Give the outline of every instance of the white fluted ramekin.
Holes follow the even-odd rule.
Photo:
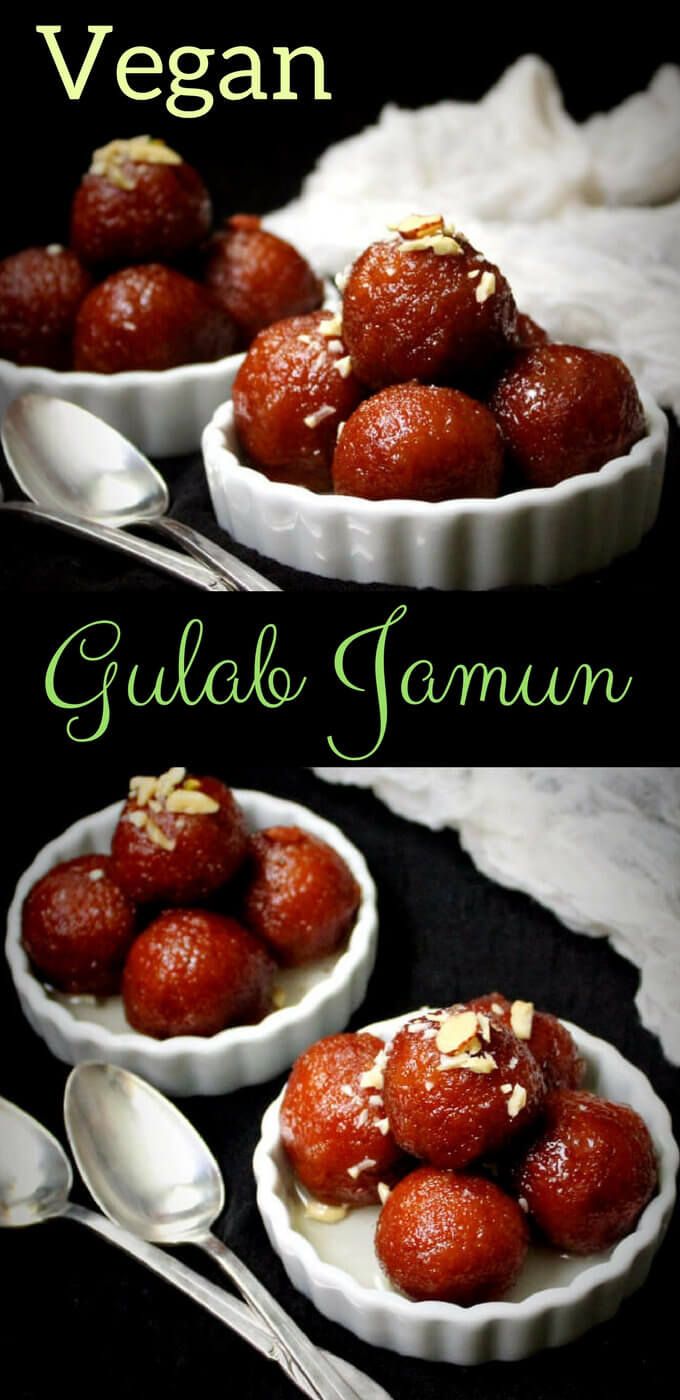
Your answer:
[[[555,486],[523,490],[494,499],[464,499],[436,503],[396,500],[374,501],[333,494],[317,494],[299,486],[273,481],[244,463],[235,429],[232,402],[222,404],[203,433],[202,445],[206,474],[218,523],[238,541],[279,562],[323,577],[424,588],[482,590],[521,585],[549,585],[604,567],[615,558],[636,548],[657,517],[663,480],[668,424],[659,406],[647,395],[641,394],[648,433],[626,455],[610,461],[597,472],[575,476]]]
[[[552,1285],[546,1264],[546,1285],[517,1301],[496,1301],[467,1307],[441,1302],[415,1302],[384,1287],[369,1287],[357,1281],[348,1270],[323,1260],[310,1241],[294,1228],[291,1212],[294,1190],[291,1171],[280,1139],[279,1115],[282,1095],[268,1108],[263,1119],[262,1134],[254,1158],[258,1205],[270,1242],[279,1255],[292,1283],[328,1318],[348,1328],[364,1341],[421,1359],[469,1365],[496,1360],[519,1360],[541,1349],[567,1343],[614,1314],[622,1300],[642,1285],[666,1230],[674,1204],[678,1150],[673,1138],[669,1114],[644,1075],[610,1045],[566,1022],[588,1064],[588,1086],[604,1096],[630,1104],[645,1120],[657,1149],[659,1172],[659,1189],[642,1214],[635,1230],[598,1261],[596,1256],[585,1260],[567,1284]],[[390,1040],[407,1017],[400,1017],[365,1028],[385,1041]],[[350,1260],[357,1260],[356,1236],[348,1253]],[[338,1225],[318,1225],[320,1231],[338,1230]]]
[[[262,792],[234,790],[251,830],[274,825],[298,825],[332,845],[348,864],[361,888],[361,901],[356,922],[345,947],[338,954],[302,969],[281,972],[278,981],[287,986],[292,1001],[254,1025],[230,1027],[211,1037],[181,1036],[160,1042],[131,1029],[125,1022],[119,997],[80,1003],[75,1015],[73,999],[51,994],[33,973],[21,942],[21,910],[30,887],[55,864],[82,854],[107,851],[123,804],[117,803],[79,820],[42,849],[20,879],[8,914],[6,954],[25,1017],[55,1055],[70,1065],[89,1060],[112,1062],[135,1071],[172,1095],[217,1094],[265,1081],[289,1066],[301,1051],[318,1038],[342,1029],[363,999],[375,959],[377,944],[376,890],[363,856],[337,827],[302,805]]]
[[[195,451],[199,446],[204,425],[230,392],[233,381],[244,356],[235,354],[213,362],[186,365],[162,371],[126,371],[109,375],[89,372],[59,371],[39,367],[21,366],[0,359],[0,417],[13,399],[24,393],[39,392],[63,398],[99,416],[129,439],[148,456],[171,457]]]

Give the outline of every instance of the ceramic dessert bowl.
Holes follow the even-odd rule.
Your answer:
[[[125,1020],[121,998],[72,997],[49,991],[33,972],[21,943],[21,910],[30,887],[55,864],[85,854],[107,851],[123,804],[116,803],[75,823],[40,850],[20,879],[8,914],[6,953],[20,1002],[28,1021],[57,1057],[72,1065],[91,1059],[115,1063],[140,1074],[171,1095],[222,1093],[264,1081],[285,1069],[310,1042],[343,1028],[362,1001],[375,959],[377,940],[376,890],[362,855],[337,827],[300,804],[264,793],[247,790],[233,790],[251,829],[295,824],[330,844],[345,859],[361,888],[361,900],[355,924],[345,944],[336,953],[297,968],[281,970],[276,980],[285,997],[284,1004],[256,1024],[230,1027],[210,1037],[179,1036],[159,1041],[133,1030]]]
[[[493,499],[452,500],[435,503],[404,500],[376,501],[331,494],[316,494],[300,486],[273,481],[246,464],[237,438],[231,401],[219,407],[203,433],[202,448],[208,483],[217,520],[234,539],[283,564],[320,575],[360,583],[374,582],[420,588],[483,590],[508,586],[553,584],[603,567],[638,546],[657,517],[663,481],[668,424],[662,411],[648,395],[641,393],[648,432],[625,455],[609,461],[597,472],[575,476],[549,488],[530,488]]]
[[[258,1205],[270,1242],[281,1259],[291,1282],[328,1318],[348,1328],[364,1341],[422,1359],[467,1365],[496,1360],[519,1360],[541,1349],[562,1345],[614,1314],[622,1300],[642,1285],[665,1232],[673,1208],[678,1155],[668,1112],[645,1077],[611,1045],[565,1022],[587,1064],[586,1086],[611,1099],[628,1103],[643,1117],[651,1133],[658,1159],[659,1189],[642,1214],[634,1231],[605,1253],[586,1257],[567,1256],[532,1247],[520,1278],[505,1299],[467,1307],[441,1302],[415,1302],[393,1291],[380,1271],[372,1243],[378,1206],[352,1211],[338,1224],[326,1224],[306,1218],[280,1138],[279,1117],[282,1095],[267,1109],[254,1159]],[[389,1042],[408,1015],[364,1028]]]
[[[15,397],[28,392],[50,394],[68,400],[97,415],[127,437],[147,456],[169,457],[190,453],[199,447],[203,427],[230,390],[244,356],[239,352],[212,362],[184,365],[161,371],[126,371],[109,375],[82,371],[58,371],[40,367],[22,366],[0,359],[0,417]]]

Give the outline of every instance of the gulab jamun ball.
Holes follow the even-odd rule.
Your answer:
[[[135,934],[135,906],[113,877],[111,860],[105,855],[85,855],[58,864],[33,885],[24,903],[22,914],[22,943],[34,967],[45,980],[58,990],[73,994],[112,995],[118,991],[125,958]]]
[[[645,433],[645,416],[633,378],[623,362],[614,355],[563,344],[548,344],[517,353],[500,377],[488,400],[504,438],[509,459],[528,486],[547,487],[579,474],[598,471],[605,463],[626,453]]]
[[[410,499],[434,502],[463,497],[496,497],[500,487],[503,465],[503,440],[491,413],[481,404],[456,389],[411,383],[388,386],[359,405],[342,429],[333,458],[333,482],[336,493],[377,500]]]
[[[129,796],[113,835],[111,869],[114,877],[130,897],[141,903],[158,902],[183,905],[207,897],[228,881],[243,862],[248,848],[248,838],[243,814],[231,791],[214,777],[188,777],[184,768],[175,767],[158,777],[137,777],[132,779]]]
[[[633,1229],[639,1216],[656,1189],[657,1167],[651,1136],[641,1117],[629,1106],[604,1100],[584,1091],[562,1090],[548,1095],[539,1132],[517,1166],[513,1178],[518,1197],[525,1202],[532,1219],[548,1242],[558,1249],[575,1254],[597,1253],[611,1246]]]
[[[178,1035],[212,1036],[229,1025],[260,1021],[271,1008],[272,985],[277,965],[256,938],[233,919],[202,909],[174,909],[159,915],[134,942],[125,965],[121,987],[126,1018],[133,1028],[159,1040]]]
[[[325,841],[297,827],[272,827],[255,833],[250,840],[247,883],[243,898],[242,910],[245,923],[273,949],[279,961],[285,965],[297,965],[333,952],[352,927],[360,902],[360,888],[345,860]]]
[[[89,172],[83,178],[74,196],[71,212],[71,244],[85,262],[95,264],[114,264],[172,259],[198,244],[209,233],[212,222],[212,206],[209,194],[198,172],[162,141],[143,136],[124,140],[115,140],[94,152]]]
[[[353,371],[342,336],[341,318],[323,310],[309,314],[285,319],[258,333],[235,378],[232,393],[235,425],[241,443],[251,462],[273,479],[285,480],[317,490],[330,489],[330,471],[338,429],[358,405],[363,391]]]
[[[503,1022],[459,1004],[446,1011],[424,1011],[408,1021],[394,1037],[387,1059],[384,1090],[386,1110],[395,1139],[403,1150],[440,1168],[461,1168],[504,1147],[531,1124],[539,1112],[546,1094],[542,1072],[528,1047]]]
[[[392,1183],[401,1154],[389,1129],[381,1091],[384,1045],[376,1036],[363,1032],[332,1035],[312,1045],[296,1061],[286,1087],[281,1110],[281,1139],[296,1176],[315,1199],[330,1205],[369,1205],[379,1200],[378,1186]]]
[[[77,311],[91,286],[91,277],[75,253],[56,244],[45,247],[28,248],[0,261],[0,356],[20,365],[40,366],[58,370],[71,368],[73,333]]]
[[[527,314],[518,312],[514,339],[516,347],[526,349],[549,343],[550,338],[546,330]]]
[[[306,260],[291,244],[262,228],[258,216],[236,215],[227,221],[225,229],[213,235],[206,254],[204,279],[219,303],[238,327],[242,344],[248,345],[259,331],[282,318],[315,311],[323,300],[323,286]]]
[[[524,1216],[517,1203],[494,1183],[484,1178],[425,1167],[416,1169],[397,1184],[386,1201],[379,1217],[375,1240],[377,1258],[390,1281],[413,1300],[439,1300],[468,1306],[502,1297],[517,1279],[528,1249],[528,1230]]]
[[[487,370],[513,342],[517,311],[510,287],[498,268],[477,252],[459,233],[454,236],[439,216],[404,221],[393,239],[372,243],[352,266],[343,293],[344,337],[357,378],[373,388],[415,379],[455,384],[457,375]]]
[[[578,1088],[583,1081],[586,1066],[570,1033],[557,1017],[545,1012],[536,1010],[531,1002],[520,1000],[511,1001],[501,994],[496,992],[474,999],[468,1003],[471,1008],[506,1022],[528,1046],[542,1070],[547,1089]]]
[[[236,343],[236,331],[233,324],[205,287],[180,273],[159,263],[149,263],[124,269],[113,274],[91,290],[80,306],[76,320],[74,342],[75,369],[108,374],[131,370],[163,370],[186,364],[213,361],[231,353]]]

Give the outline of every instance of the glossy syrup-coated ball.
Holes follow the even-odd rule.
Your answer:
[[[542,1072],[527,1046],[502,1022],[459,1005],[448,1010],[419,1013],[400,1029],[390,1047],[385,1074],[385,1105],[394,1137],[403,1150],[436,1166],[446,1168],[460,1168],[502,1149],[535,1119],[546,1095]],[[464,1038],[454,1045],[457,1036]]]
[[[344,858],[325,841],[297,827],[271,827],[251,836],[249,868],[243,902],[243,915],[248,926],[272,947],[282,964],[295,965],[333,952],[353,925],[360,902],[360,888]]]
[[[211,1036],[229,1025],[259,1021],[271,1008],[272,983],[277,965],[256,938],[233,919],[200,909],[176,909],[162,913],[133,943],[125,965],[122,988],[126,1017],[132,1027],[159,1040],[178,1035]]]
[[[549,343],[550,337],[545,329],[526,313],[518,312],[514,340],[516,347],[526,349]]]
[[[229,219],[224,230],[215,234],[207,250],[204,279],[219,303],[238,327],[242,343],[247,346],[259,331],[282,318],[312,312],[320,306],[324,288],[306,260],[291,244],[261,227],[260,219],[254,216],[236,215]]]
[[[571,1034],[558,1018],[549,1013],[535,1010],[530,1002],[513,1002],[499,993],[492,993],[469,1001],[469,1006],[521,1029],[516,1031],[525,1041],[542,1070],[547,1089],[578,1088],[583,1081],[586,1065]]]
[[[159,264],[151,263],[124,269],[111,275],[91,291],[80,306],[76,321],[74,347],[75,368],[104,374],[132,370],[165,370],[179,365],[212,361],[227,355],[233,350],[236,339],[235,327],[205,288],[183,274]]]
[[[562,344],[549,344],[517,353],[498,380],[488,402],[502,431],[510,460],[528,485],[539,487],[552,486],[569,477],[599,470],[606,462],[626,453],[645,432],[644,412],[632,376],[622,361],[613,355]]]
[[[44,979],[59,990],[74,994],[110,995],[118,991],[125,957],[135,934],[135,906],[113,878],[111,860],[105,855],[86,855],[60,863],[40,879],[29,892],[22,911],[22,943],[33,965]]]
[[[342,429],[333,458],[333,483],[337,493],[377,500],[410,499],[434,502],[463,497],[495,497],[499,490],[503,464],[503,442],[492,414],[482,405],[458,390],[412,383],[389,386],[360,404]]]
[[[248,841],[243,813],[230,790],[214,777],[186,777],[184,769],[169,769],[161,778],[138,778],[132,780],[131,791],[115,830],[112,842],[112,871],[123,888],[139,903],[160,902],[186,905],[208,896],[230,879],[245,858]]]
[[[363,392],[351,368],[341,336],[340,320],[329,312],[320,311],[280,321],[257,334],[236,377],[232,392],[235,424],[239,439],[252,464],[274,479],[286,480],[318,490],[330,489],[330,469],[339,426],[352,414]]]
[[[0,356],[20,365],[31,365],[63,370],[71,369],[73,332],[77,310],[91,286],[91,277],[74,252],[55,244],[44,247],[29,248],[8,257],[0,262]]]
[[[530,1216],[548,1241],[558,1249],[579,1255],[601,1252],[629,1233],[656,1188],[657,1170],[653,1145],[646,1125],[633,1108],[604,1100],[584,1091],[565,1090],[552,1093],[547,1099],[540,1131],[517,1166],[513,1177],[518,1196],[526,1202]]]
[[[440,255],[431,247],[411,248],[412,240],[399,238],[372,244],[354,263],[345,287],[343,301],[344,337],[358,378],[373,388],[415,379],[455,384],[458,376],[488,369],[514,340],[516,309],[511,291],[501,272],[458,235],[454,241],[461,251]]]
[[[414,1300],[440,1300],[468,1306],[500,1297],[513,1285],[521,1270],[528,1247],[528,1232],[525,1217],[515,1201],[490,1180],[421,1166],[397,1184],[382,1209],[377,1226],[375,1244],[377,1256],[391,1283]]]
[[[74,196],[71,213],[71,243],[84,261],[96,264],[114,264],[173,259],[196,245],[209,233],[212,221],[212,204],[207,190],[197,171],[161,141],[138,137],[127,140],[117,140],[94,152],[90,170],[83,178]]]
[[[330,1035],[311,1046],[296,1061],[287,1084],[281,1110],[281,1140],[298,1180],[314,1198],[328,1204],[367,1205],[378,1201],[378,1183],[390,1184],[401,1155],[389,1129],[381,1092],[384,1045],[378,1038],[365,1032]]]

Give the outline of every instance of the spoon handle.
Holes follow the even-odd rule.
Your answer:
[[[194,557],[210,567],[220,575],[232,589],[239,591],[256,592],[263,591],[270,592],[281,591],[277,585],[211,540],[183,522],[170,517],[163,517],[153,521],[153,527],[172,538],[179,543]]]
[[[273,1334],[264,1327],[254,1313],[241,1302],[170,1254],[132,1234],[98,1213],[69,1202],[62,1214],[87,1227],[139,1261],[156,1274],[175,1286],[235,1332],[268,1359],[278,1362],[297,1386],[315,1400],[315,1392],[297,1370],[293,1373]],[[342,1359],[328,1353],[324,1353],[332,1367],[348,1380],[366,1400],[390,1400],[389,1395],[370,1378]]]
[[[361,1400],[361,1392],[337,1375],[322,1352],[307,1337],[244,1263],[215,1234],[209,1233],[195,1241],[216,1260],[241,1293],[244,1299],[259,1316],[281,1344],[291,1363],[306,1379],[318,1400]]]
[[[42,508],[30,501],[4,501],[0,505],[0,511],[11,511],[38,522],[44,522],[62,528],[70,533],[115,548],[135,557],[178,578],[184,582],[211,592],[222,591],[232,591],[222,578],[181,555],[157,543],[134,536],[119,528],[101,525],[51,509]]]

